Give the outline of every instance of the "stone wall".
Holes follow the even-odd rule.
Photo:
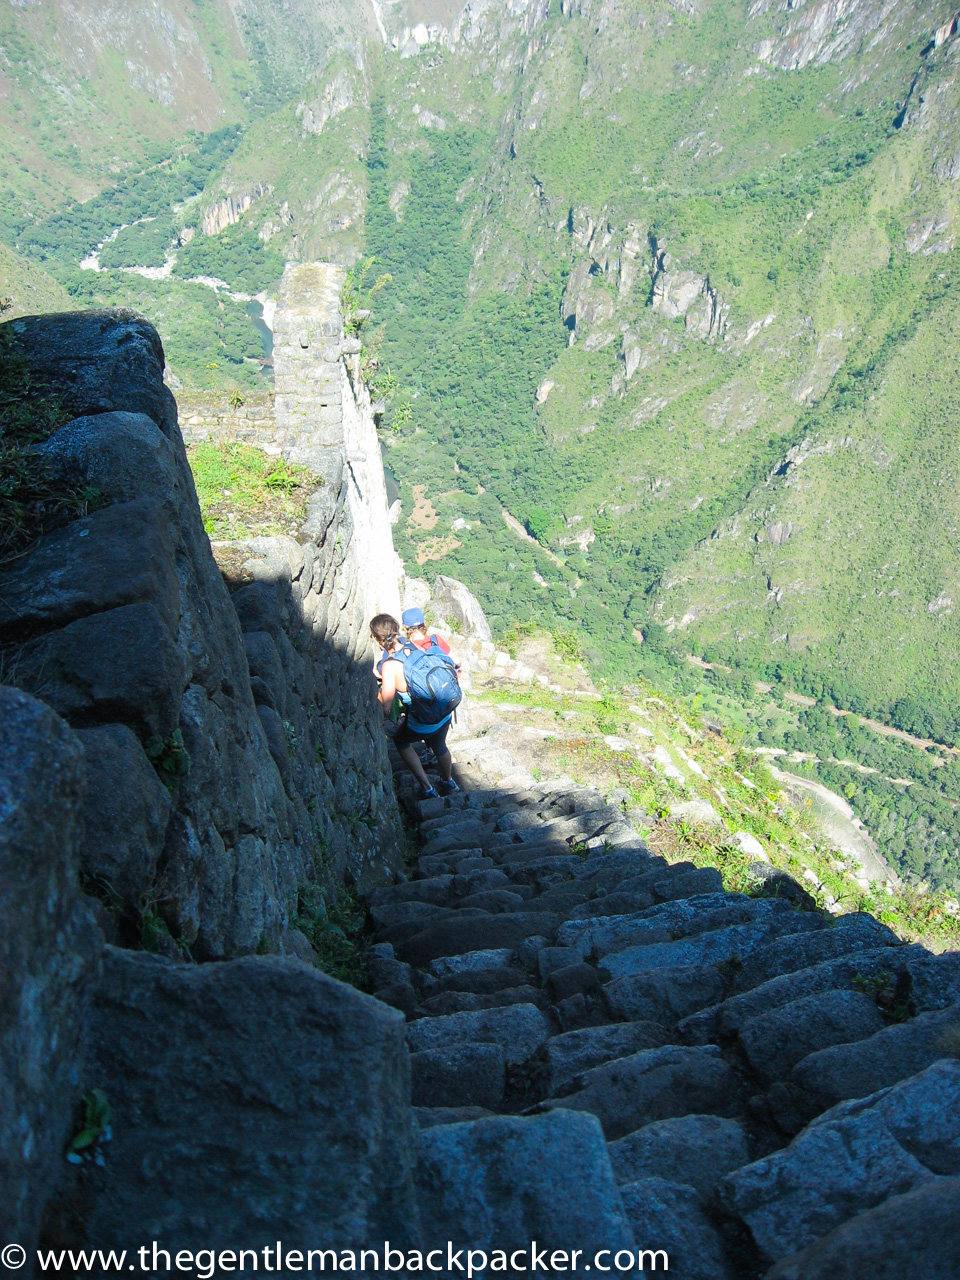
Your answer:
[[[276,437],[276,426],[273,391],[245,392],[241,404],[231,403],[231,398],[225,392],[177,392],[179,424],[183,440],[188,444],[210,441],[230,443],[237,442],[256,445],[272,444]]]
[[[283,455],[335,483],[342,474],[346,481],[345,502],[352,528],[351,548],[355,555],[357,592],[376,606],[373,611],[395,612],[400,606],[399,585],[403,567],[393,549],[383,466],[370,398],[360,373],[360,339],[345,335],[339,299],[344,279],[343,269],[327,264],[288,264],[280,287],[274,324],[276,443]]]
[[[4,1238],[31,1242],[80,1096],[71,1065],[104,938],[116,947],[158,951],[174,964],[272,953],[317,963],[307,935],[347,882],[366,888],[393,880],[399,866],[401,831],[373,678],[366,621],[373,610],[365,567],[382,514],[367,519],[346,447],[330,447],[300,538],[265,539],[218,550],[236,570],[221,574],[203,527],[173,397],[163,384],[163,350],[154,328],[135,315],[107,312],[18,318],[3,327],[8,356],[23,366],[32,392],[58,402],[64,423],[39,445],[52,481],[89,486],[89,514],[65,521],[0,566],[0,819],[2,978],[0,1119]],[[378,549],[381,567],[396,562],[389,541]]]

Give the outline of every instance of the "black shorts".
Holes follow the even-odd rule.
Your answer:
[[[422,733],[410,727],[406,718],[398,725],[393,739],[395,747],[402,749],[418,741],[423,741],[433,752],[438,757],[446,753],[445,739],[450,725],[450,720],[440,728],[429,734]]]

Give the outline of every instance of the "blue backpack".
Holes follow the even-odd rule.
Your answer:
[[[449,717],[462,700],[462,692],[457,679],[455,664],[452,658],[443,651],[432,637],[433,642],[429,650],[422,650],[412,645],[404,645],[392,655],[402,662],[411,703],[410,712],[413,720],[423,725],[434,725]]]

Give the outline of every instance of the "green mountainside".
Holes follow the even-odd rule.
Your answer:
[[[708,710],[756,743],[844,793],[901,872],[945,885],[960,879],[960,783],[951,752],[876,733],[863,717],[946,746],[960,742],[960,513],[957,509],[957,224],[960,171],[960,46],[952,0],[560,0],[367,2],[177,0],[161,11],[24,5],[0,16],[0,123],[12,141],[0,168],[5,191],[0,238],[69,293],[74,305],[135,305],[159,325],[176,386],[250,389],[270,382],[250,299],[269,299],[287,257],[355,263],[359,304],[381,279],[364,332],[368,370],[385,401],[385,457],[403,502],[396,542],[408,565],[469,581],[500,633],[530,621],[577,639],[594,674],[620,684],[642,675],[679,697],[703,696]]]

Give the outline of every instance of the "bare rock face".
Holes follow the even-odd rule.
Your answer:
[[[724,303],[707,278],[691,270],[677,270],[668,251],[658,247],[654,257],[652,307],[667,320],[684,319],[686,328],[693,336],[704,339],[722,339],[725,333],[729,306]]]
[[[481,641],[492,641],[492,633],[481,606],[477,600],[463,583],[444,575],[438,575],[434,583],[432,601],[434,610],[456,625],[463,635],[472,636]]]
[[[44,1202],[50,1191],[70,1129],[76,1092],[71,1076],[77,1051],[88,989],[95,975],[102,937],[82,903],[77,878],[77,847],[84,787],[83,750],[77,736],[48,706],[16,689],[0,685],[0,955],[0,1236],[19,1243],[29,1252],[35,1242]]]
[[[104,1167],[81,1166],[61,1190],[60,1209],[83,1203],[82,1232],[88,1246],[135,1249],[147,1234],[165,1248],[260,1248],[280,1240],[303,1243],[308,1226],[317,1233],[317,1247],[344,1248],[387,1238],[400,1245],[417,1237],[417,1213],[413,1187],[415,1156],[409,1073],[402,1014],[294,960],[264,956],[201,966],[181,965],[158,957],[107,948],[91,1023],[85,1080],[103,1089],[111,1101],[113,1134]]]
[[[261,183],[256,183],[251,189],[242,193],[225,196],[204,212],[202,218],[202,231],[205,236],[217,235],[228,226],[236,224],[248,209],[272,189]]]
[[[777,36],[762,40],[756,50],[757,58],[781,70],[798,70],[812,63],[818,65],[842,60],[858,50],[866,40],[899,16],[898,12],[902,7],[894,0],[820,0],[802,7],[795,4],[775,7],[800,8],[800,12],[784,24]],[[755,0],[750,9],[751,16],[774,8],[771,0]]]

